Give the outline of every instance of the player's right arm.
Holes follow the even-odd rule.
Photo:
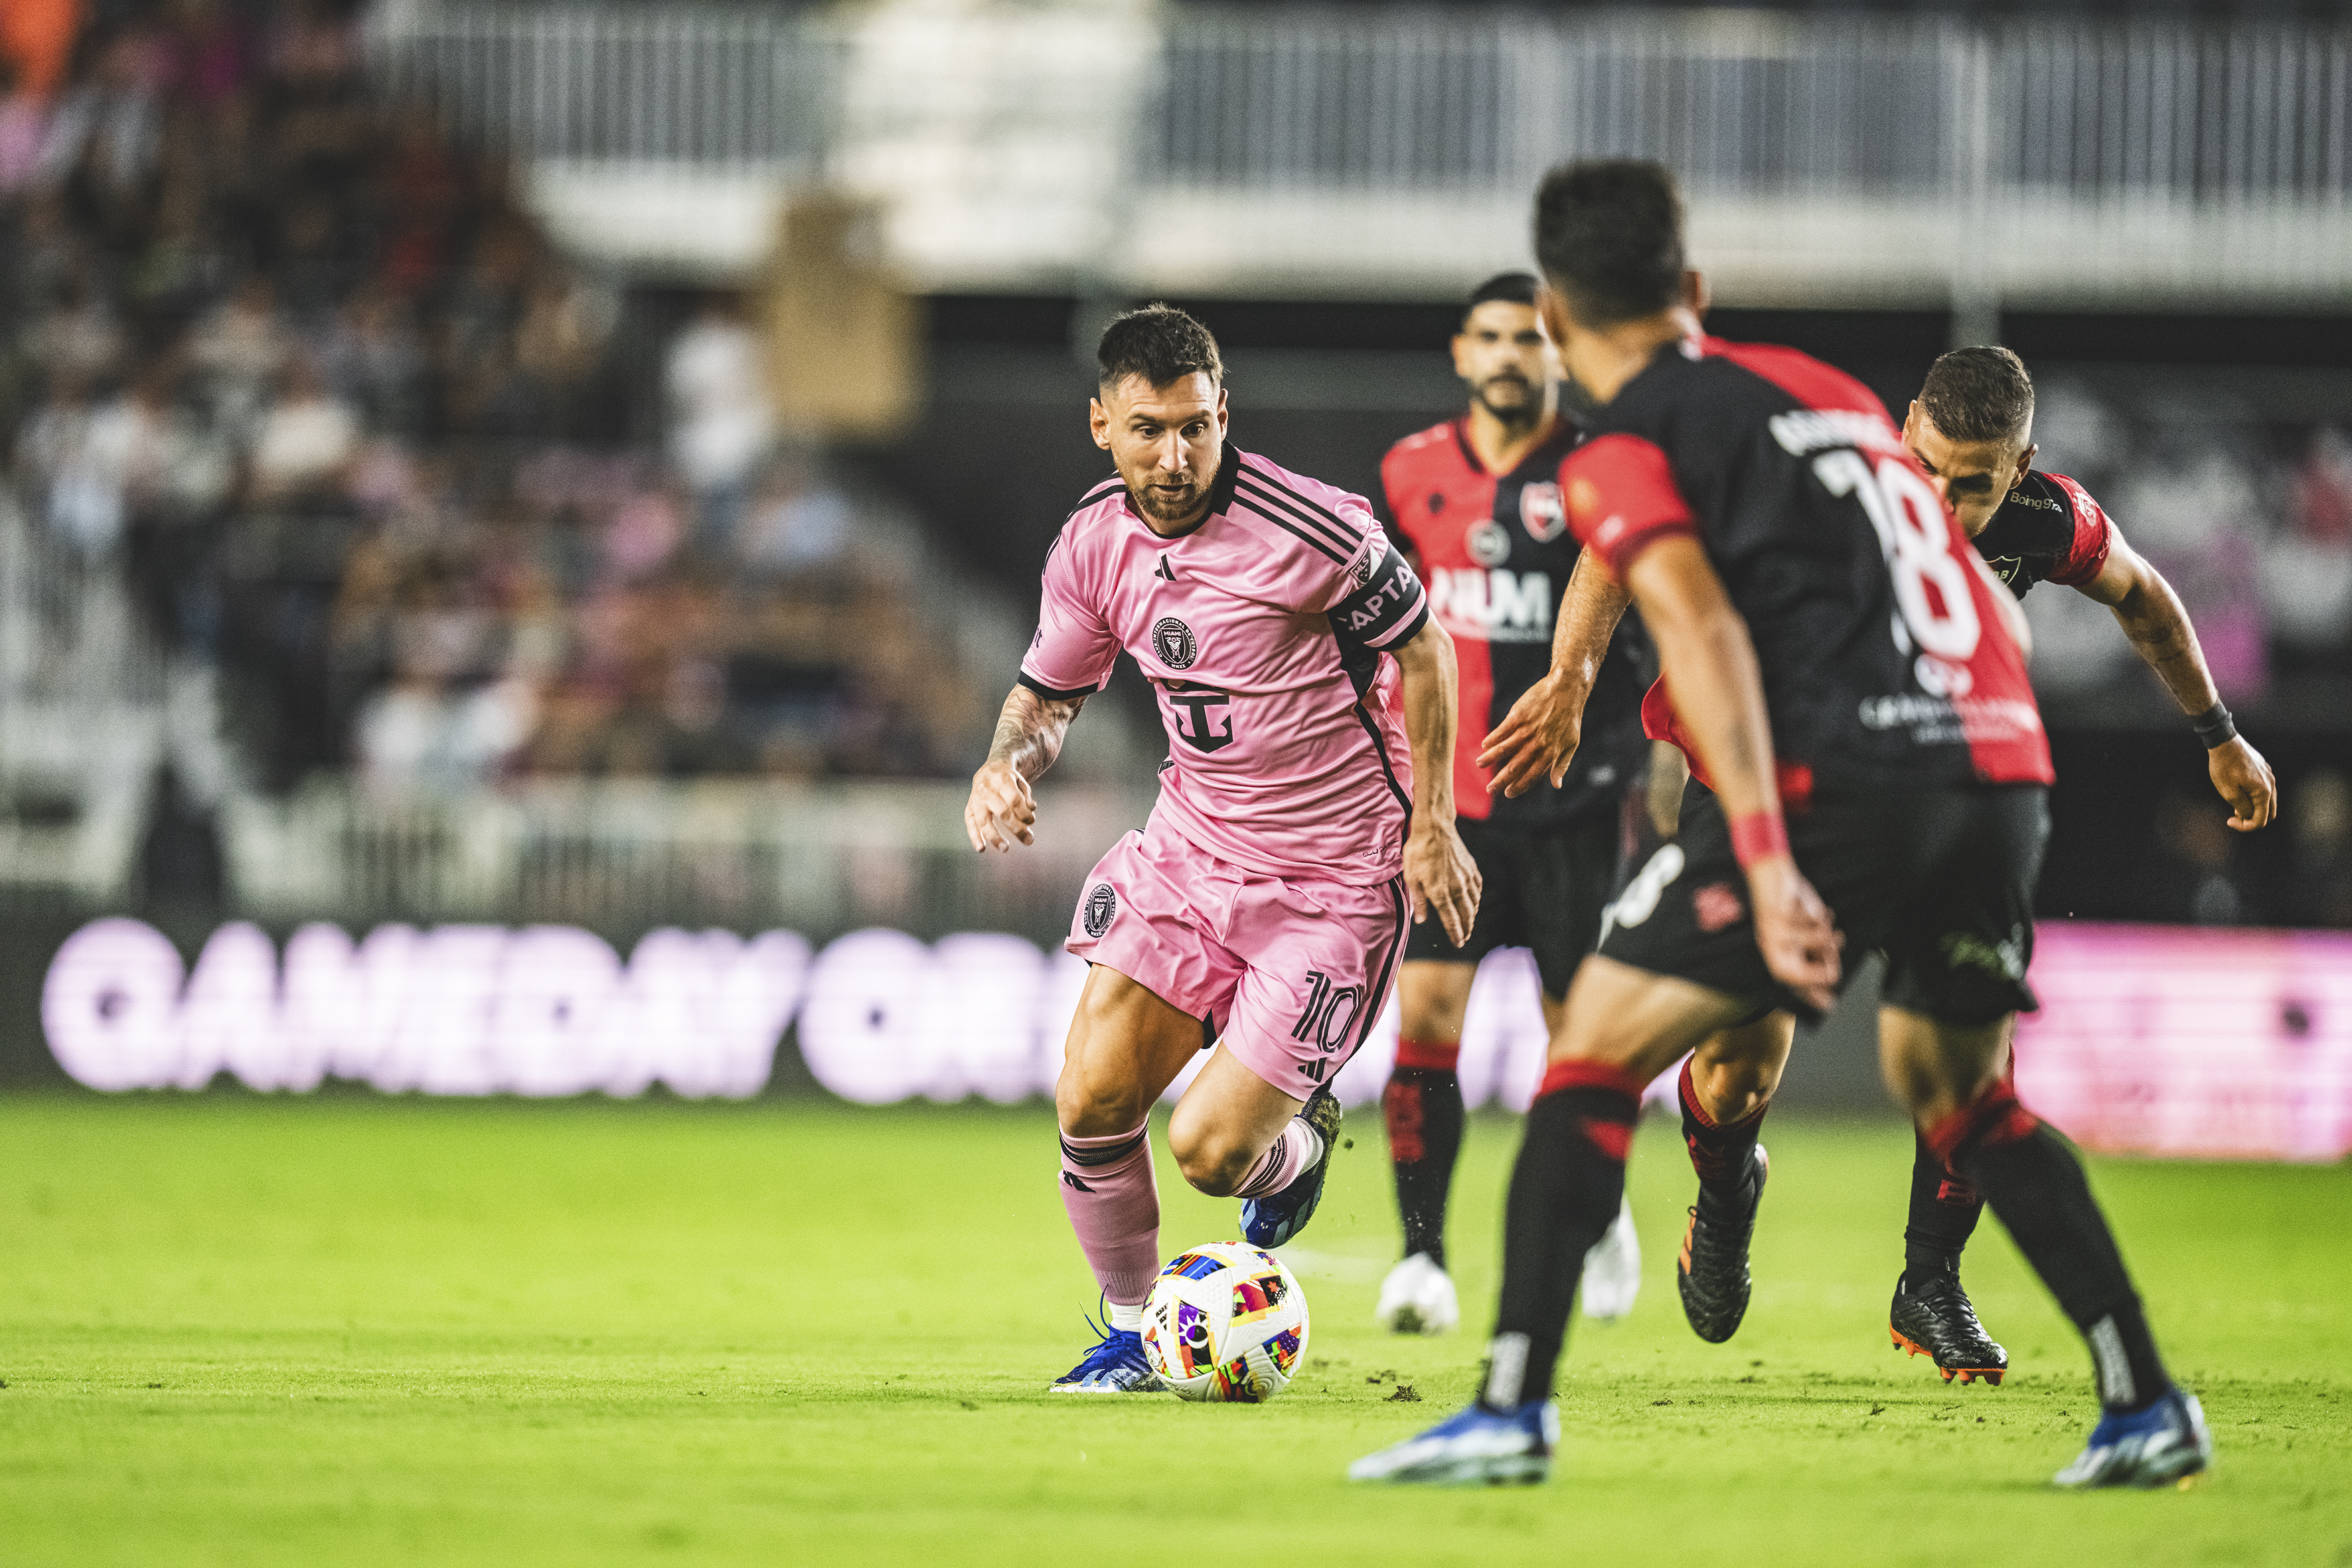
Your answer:
[[[1016,683],[1002,709],[987,761],[975,773],[964,816],[968,837],[976,853],[1033,843],[1037,804],[1030,784],[1055,761],[1069,726],[1087,696],[1107,683],[1120,647],[1102,614],[1100,594],[1090,587],[1091,574],[1077,563],[1072,523],[1050,548],[1043,574],[1039,623]]]
[[[1084,697],[1046,698],[1024,683],[1013,688],[1002,710],[987,761],[976,771],[963,816],[968,837],[976,853],[996,848],[1009,852],[1014,841],[1033,845],[1036,806],[1030,782],[1044,773],[1058,755],[1069,725],[1084,703]]]
[[[1772,975],[1810,1005],[1826,1011],[1834,1002],[1842,941],[1822,901],[1797,867],[1789,846],[1760,672],[1748,630],[1703,549],[1696,514],[1679,489],[1665,453],[1635,435],[1612,434],[1588,442],[1563,465],[1564,492],[1571,522],[1586,548],[1627,590],[1659,652],[1666,692],[1728,819],[1733,847],[1746,877],[1758,945]]]
[[[1732,828],[1733,842],[1747,878],[1759,945],[1773,975],[1814,1007],[1826,1012],[1833,1004],[1840,970],[1839,938],[1826,907],[1798,868],[1789,849],[1760,674],[1750,635],[1694,534],[1685,531],[1661,534],[1633,555],[1627,568],[1628,587],[1659,650],[1663,677],[1682,723],[1693,738]]]

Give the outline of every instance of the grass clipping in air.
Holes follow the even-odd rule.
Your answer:
[[[1041,1563],[1176,1553],[1192,1562],[1500,1563],[2339,1563],[2352,1561],[2352,1169],[2094,1163],[2172,1367],[2202,1395],[2221,1448],[2218,1470],[2193,1491],[2068,1497],[2046,1489],[2095,1419],[2084,1352],[1989,1218],[1963,1273],[2014,1369],[2004,1389],[1948,1387],[1886,1340],[1912,1145],[1899,1125],[1774,1120],[1751,1311],[1730,1344],[1704,1346],[1681,1321],[1671,1271],[1692,1180],[1671,1127],[1644,1125],[1631,1181],[1646,1258],[1642,1300],[1625,1322],[1572,1326],[1561,1461],[1549,1488],[1470,1494],[1349,1488],[1345,1464],[1455,1409],[1470,1388],[1493,1296],[1500,1197],[1517,1130],[1507,1118],[1473,1122],[1451,1230],[1466,1333],[1397,1340],[1368,1326],[1379,1277],[1393,1255],[1392,1202],[1376,1112],[1357,1111],[1316,1224],[1291,1254],[1314,1312],[1310,1353],[1291,1390],[1261,1408],[1047,1396],[1045,1385],[1083,1353],[1095,1293],[1061,1211],[1050,1114],[1041,1108],[865,1110],[800,1101],[724,1106],[266,1100],[224,1096],[0,1100],[0,1560],[62,1563]],[[1234,1234],[1234,1206],[1185,1190],[1160,1143],[1165,1250]]]

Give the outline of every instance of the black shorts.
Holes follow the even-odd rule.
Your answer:
[[[1523,946],[1532,949],[1544,992],[1556,1000],[1563,997],[1577,967],[1599,942],[1604,910],[1615,889],[1621,849],[1620,812],[1595,808],[1556,826],[1517,830],[1474,819],[1457,819],[1457,829],[1479,868],[1484,886],[1470,941],[1459,949],[1451,944],[1435,915],[1411,927],[1405,960],[1475,963],[1498,947]]]
[[[1817,795],[1810,809],[1787,819],[1793,856],[1846,936],[1843,972],[1850,978],[1869,951],[1885,955],[1883,1002],[1948,1024],[1973,1027],[2037,1005],[2025,978],[2032,945],[2032,900],[2049,826],[2044,788],[2027,784]],[[1771,978],[1754,939],[1744,880],[1718,797],[1694,780],[1685,795],[1678,839],[1657,852],[1628,882],[1600,949],[1606,957],[1755,1002],[1759,1014],[1779,1007],[1814,1016]]]

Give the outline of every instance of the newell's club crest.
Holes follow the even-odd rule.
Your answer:
[[[1520,518],[1526,531],[1538,543],[1547,543],[1559,537],[1567,527],[1564,507],[1559,485],[1554,482],[1529,482],[1522,488],[1519,501]]]
[[[1082,918],[1083,928],[1090,939],[1100,939],[1114,921],[1118,910],[1118,900],[1114,889],[1108,883],[1099,883],[1090,889],[1084,903]]]
[[[1193,634],[1184,622],[1173,616],[1160,619],[1151,629],[1154,651],[1165,665],[1173,669],[1187,669],[1193,664],[1197,656],[1197,647]]]

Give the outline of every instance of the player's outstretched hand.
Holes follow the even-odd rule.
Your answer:
[[[1007,762],[992,759],[976,771],[963,816],[968,837],[976,853],[983,853],[992,847],[1010,852],[1015,840],[1024,845],[1033,845],[1036,805],[1029,781]]]
[[[1471,934],[1483,887],[1482,876],[1451,820],[1438,822],[1423,816],[1415,820],[1404,848],[1404,878],[1415,923],[1434,913],[1453,945],[1463,946]]]
[[[1521,795],[1541,778],[1557,786],[1561,782],[1580,742],[1581,699],[1564,690],[1555,676],[1548,674],[1527,689],[1486,739],[1477,761],[1479,766],[1495,769],[1492,788],[1514,798]]]
[[[2233,809],[2228,826],[2241,831],[2251,831],[2269,824],[2276,815],[2278,794],[2275,775],[2264,758],[2241,736],[2209,751],[2209,773],[2216,790]]]
[[[1841,971],[1842,933],[1836,931],[1831,912],[1789,856],[1777,855],[1751,865],[1748,876],[1758,943],[1772,975],[1810,1005],[1825,1014],[1834,1005]]]

